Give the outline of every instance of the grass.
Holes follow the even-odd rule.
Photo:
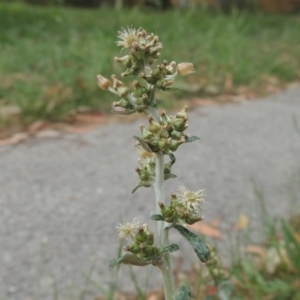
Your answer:
[[[113,56],[121,56],[115,44],[117,31],[123,26],[133,25],[157,33],[164,45],[162,57],[178,61],[191,61],[195,64],[197,73],[186,81],[179,82],[179,86],[186,90],[193,86],[199,95],[206,93],[218,94],[223,92],[229,79],[233,88],[233,93],[241,86],[250,86],[256,90],[265,78],[273,77],[280,83],[293,81],[299,79],[300,61],[300,16],[266,15],[260,13],[234,12],[228,15],[200,10],[172,11],[164,12],[135,9],[118,12],[111,9],[88,10],[54,7],[41,8],[14,3],[8,4],[0,3],[0,105],[2,126],[8,126],[17,121],[24,125],[43,119],[53,121],[71,120],[74,113],[90,109],[94,111],[109,111],[112,101],[117,101],[97,87],[95,76],[100,73],[107,77],[122,70],[113,61]],[[164,106],[174,105],[170,98],[175,93],[168,93]],[[2,107],[11,108],[19,116],[14,119],[13,114],[4,112],[11,110]],[[183,94],[177,93],[175,100]]]

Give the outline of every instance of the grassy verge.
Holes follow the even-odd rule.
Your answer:
[[[255,243],[242,244],[240,249],[234,254],[232,266],[228,267],[224,267],[215,248],[211,248],[211,258],[205,266],[197,264],[187,271],[181,271],[181,258],[177,262],[177,266],[174,271],[177,287],[185,282],[189,282],[191,286],[191,300],[249,300],[253,299],[266,300],[300,300],[300,215],[296,214],[288,220],[282,219],[277,223],[272,220],[266,221],[264,229],[267,233],[264,243],[259,244]],[[94,300],[164,300],[163,290],[158,288],[149,292],[144,292],[144,288],[140,287],[137,279],[132,272],[131,277],[136,289],[136,293],[120,293],[116,291],[116,285],[104,292],[102,288],[98,290],[107,296],[99,296]]]
[[[118,12],[110,9],[88,10],[79,10],[68,8],[43,8],[14,4],[0,4],[0,92],[1,126],[7,126],[17,121],[25,125],[41,119],[53,121],[69,120],[75,112],[90,109],[94,111],[108,111],[113,100],[99,90],[96,83],[95,76],[100,73],[106,76],[117,72],[119,67],[113,61],[113,57],[119,54],[119,50],[115,45],[117,31],[123,26],[133,25],[137,27],[141,26],[159,34],[164,45],[162,57],[180,61],[193,61],[198,72],[187,81],[179,84],[183,91],[193,89],[197,95],[209,94],[236,93],[244,86],[257,90],[266,80],[276,85],[299,79],[300,59],[300,16],[267,15],[234,12],[229,15],[194,10],[161,12],[134,9]],[[163,105],[172,106],[175,102],[168,98]],[[183,96],[179,92],[176,97]],[[16,113],[17,118],[12,117]]]

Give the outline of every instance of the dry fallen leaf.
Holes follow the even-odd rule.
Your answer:
[[[249,225],[249,220],[248,216],[244,215],[246,214],[241,214],[238,219],[234,227],[234,231],[235,229],[236,231],[246,229]]]
[[[97,123],[102,122],[104,118],[103,114],[97,113],[86,113],[84,114],[80,114],[75,117],[77,121],[81,122],[90,123]]]
[[[245,254],[246,253],[257,255],[262,259],[264,259],[266,255],[267,251],[266,249],[261,246],[254,245],[251,245],[247,246],[244,250]]]
[[[16,133],[11,137],[7,139],[1,140],[0,141],[0,146],[12,145],[20,143],[26,141],[28,138],[28,134],[26,133]]]
[[[219,227],[219,226],[222,221],[222,217],[218,216],[220,217],[217,217],[208,223],[211,223],[209,224],[216,228]]]
[[[39,120],[31,124],[28,128],[28,132],[31,134],[35,134],[36,132],[46,128],[47,126],[47,122],[46,122],[42,120]]]
[[[40,138],[56,138],[60,136],[61,134],[60,132],[55,130],[52,130],[48,129],[50,130],[46,130],[38,131],[35,135],[35,137]]]
[[[192,225],[189,225],[189,227],[195,231],[204,235],[207,236],[219,239],[223,238],[222,237],[222,235],[220,231],[213,226],[203,222],[198,222]]]
[[[65,129],[66,132],[69,133],[81,134],[87,132],[94,130],[97,126],[98,125],[87,125],[83,126],[71,126]]]
[[[192,98],[192,103],[196,105],[203,106],[215,106],[217,103],[215,101],[207,99],[201,98]]]

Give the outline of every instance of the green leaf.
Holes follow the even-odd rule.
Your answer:
[[[144,150],[146,150],[146,151],[151,153],[153,152],[151,148],[147,142],[148,141],[146,141],[143,139],[139,137],[135,136],[132,137],[135,139],[140,143]]]
[[[192,142],[196,140],[201,139],[196,136],[190,136],[192,137],[187,137],[185,138],[185,142]]]
[[[164,217],[161,215],[159,214],[155,214],[151,216],[151,219],[157,221],[164,221]]]
[[[210,256],[210,251],[206,243],[201,240],[199,236],[190,231],[184,227],[180,225],[173,225],[174,228],[178,230],[180,234],[188,240],[192,246],[194,250],[201,262],[207,262]]]
[[[190,287],[188,283],[185,283],[179,287],[176,292],[175,296],[175,300],[190,300],[191,294],[191,292]]]
[[[157,103],[150,102],[152,103],[149,104],[147,105],[153,108],[156,108],[157,109],[158,107]]]
[[[219,283],[217,287],[218,293],[220,300],[229,300],[233,298],[231,296],[233,291],[233,286],[231,282],[228,280],[224,280]]]
[[[168,174],[164,174],[164,179],[165,181],[172,178],[176,178],[177,176],[176,175],[171,173],[166,173]]]
[[[290,258],[293,264],[299,275],[300,275],[300,244],[297,240],[291,227],[287,222],[283,220],[282,223],[284,239],[285,243],[285,247]]]
[[[169,252],[173,252],[178,250],[179,248],[180,247],[176,244],[172,244],[163,248],[162,253]]]
[[[172,154],[169,154],[170,159],[172,163],[172,165],[176,162],[176,158],[175,158],[174,154],[170,153]]]
[[[140,182],[132,191],[132,195],[138,188],[143,187],[150,187],[151,185],[152,184],[143,183],[145,182]]]
[[[111,270],[117,265],[121,263],[123,264],[127,264],[137,266],[145,266],[149,264],[149,262],[139,259],[136,255],[132,254],[127,254],[115,259],[111,259],[109,263],[109,269]]]

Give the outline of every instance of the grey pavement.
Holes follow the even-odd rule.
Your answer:
[[[81,135],[65,135],[57,139],[35,140],[16,146],[0,149],[0,299],[18,300],[55,299],[63,300],[76,299],[93,299],[97,292],[91,283],[87,283],[84,274],[91,274],[90,278],[96,282],[106,284],[110,281],[111,273],[108,269],[108,260],[116,256],[118,245],[116,227],[120,219],[129,221],[136,217],[143,222],[147,221],[153,210],[153,189],[140,189],[132,196],[131,191],[138,179],[134,169],[138,164],[132,136],[139,134],[140,120],[131,123],[107,125]],[[222,216],[221,230],[230,235],[231,229],[240,214],[247,214],[250,218],[253,239],[262,236],[262,211],[254,191],[254,185],[263,189],[267,210],[273,216],[284,216],[295,210],[289,199],[287,185],[293,181],[300,168],[300,140],[293,123],[293,117],[300,121],[300,89],[293,89],[264,100],[247,102],[242,104],[199,108],[190,113],[188,133],[199,136],[201,140],[193,143],[182,145],[176,153],[177,161],[172,171],[179,177],[166,182],[166,196],[181,184],[190,189],[206,188],[208,195],[204,210],[206,221]],[[133,289],[127,267],[121,267],[119,277],[119,287],[128,290]],[[137,269],[138,279],[143,287],[145,275],[143,269]],[[193,260],[195,256],[188,246],[183,246],[185,254]],[[154,279],[152,285],[161,281],[155,272],[154,267],[150,267]],[[172,241],[182,243],[182,238],[174,233]],[[153,229],[156,224],[150,223]]]

